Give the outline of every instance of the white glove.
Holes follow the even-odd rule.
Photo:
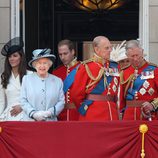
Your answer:
[[[49,111],[43,111],[43,112],[45,116],[45,117],[50,118],[52,115],[53,114]]]
[[[44,121],[49,117],[51,117],[51,112],[49,111],[38,111],[33,114],[33,118],[38,121]]]

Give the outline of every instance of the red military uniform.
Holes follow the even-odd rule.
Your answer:
[[[78,120],[79,114],[77,110],[77,108],[74,103],[72,99],[72,96],[73,92],[72,94],[71,89],[73,86],[72,84],[71,86],[68,90],[65,95],[65,109],[60,113],[58,117],[59,121],[73,121]],[[75,59],[70,63],[70,64],[66,66],[64,65],[60,66],[51,73],[59,77],[64,81],[65,79],[71,71],[75,68],[77,68],[75,67],[81,63]]]
[[[154,65],[149,63],[145,61],[145,62],[141,67],[137,69],[132,66],[129,66],[127,67],[123,70],[122,71],[120,75],[121,85],[120,92],[121,90],[120,99],[120,103],[121,107],[125,109],[123,120],[140,120],[145,119],[142,114],[141,110],[141,106],[143,102],[147,101],[148,102],[152,102],[155,104],[154,98],[158,98],[158,67],[154,66]],[[156,112],[152,112],[152,119],[158,119],[157,114]]]
[[[97,121],[114,120],[118,120],[118,113],[117,109],[116,100],[118,89],[119,82],[118,71],[118,64],[115,62],[112,63],[117,67],[110,68],[110,61],[104,65],[103,64],[103,59],[97,56],[94,56],[93,58],[87,61],[83,62],[83,63],[79,68],[75,77],[75,81],[72,89],[73,97],[78,98],[75,101],[76,105],[79,106],[80,115],[79,120],[82,121]],[[102,78],[104,78],[104,86],[99,84]],[[108,77],[112,78],[111,79],[109,83],[108,82]],[[88,103],[91,102],[90,104]]]

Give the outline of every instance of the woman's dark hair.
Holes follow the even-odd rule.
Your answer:
[[[6,89],[9,82],[10,76],[11,78],[12,68],[9,62],[9,56],[6,56],[5,62],[4,65],[4,71],[1,76],[1,81],[2,87]],[[26,70],[27,65],[25,55],[23,49],[22,49],[18,51],[17,51],[21,57],[21,58],[18,70],[19,75],[20,79],[20,83],[22,83],[22,79],[23,77],[26,73],[27,68]]]

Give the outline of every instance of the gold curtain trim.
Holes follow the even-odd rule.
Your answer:
[[[141,154],[141,158],[144,158],[145,156],[144,143],[145,145],[144,141],[145,143],[145,137],[144,137],[146,132],[148,131],[148,126],[146,124],[142,124],[139,126],[139,130],[141,134],[142,132],[142,143]]]
[[[2,131],[2,127],[0,127],[0,134]]]

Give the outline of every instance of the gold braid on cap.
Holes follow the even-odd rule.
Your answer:
[[[87,89],[96,83],[100,80],[104,73],[104,69],[102,66],[101,69],[99,71],[98,76],[96,77],[93,76],[87,64],[85,64],[85,68],[87,73],[89,77],[92,81],[92,82],[87,85],[86,88]]]

